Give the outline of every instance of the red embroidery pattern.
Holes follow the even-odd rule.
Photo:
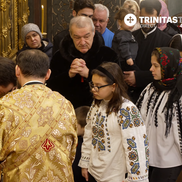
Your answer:
[[[166,79],[163,79],[162,82],[170,81],[176,79],[174,78],[170,78]]]
[[[53,143],[53,141],[52,143],[49,139],[45,139],[47,140],[42,144],[42,148],[46,151],[44,152],[50,152],[52,148],[56,147],[55,146]]]

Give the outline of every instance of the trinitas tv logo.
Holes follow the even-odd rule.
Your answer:
[[[170,23],[168,22],[175,24],[177,23],[180,24],[181,29],[182,27],[182,17],[160,17],[162,16],[158,17],[141,17],[140,15],[139,19],[140,25],[141,23],[141,28],[153,28],[156,24],[157,23]],[[128,26],[134,26],[136,24],[137,20],[136,16],[133,14],[127,14],[124,19],[125,24]]]
[[[128,26],[133,26],[137,23],[137,19],[135,15],[133,14],[127,14],[124,18],[124,23]]]

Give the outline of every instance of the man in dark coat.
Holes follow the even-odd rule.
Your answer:
[[[155,47],[167,47],[169,44],[171,37],[157,28],[156,24],[141,24],[141,29],[134,31],[133,34],[135,38],[138,43],[138,47],[139,47],[135,61],[136,64],[140,70],[132,71],[126,71],[124,72],[125,76],[125,80],[128,85],[133,86],[130,90],[129,94],[133,102],[136,102],[141,92],[149,83],[153,81],[153,77],[149,69],[150,69],[151,65],[151,54]],[[145,0],[140,3],[140,16],[143,17],[157,17],[159,14],[161,7],[161,5],[159,1],[147,0]]]
[[[19,53],[28,49],[36,49],[40,50],[46,54],[49,58],[50,61],[52,58],[52,50],[53,44],[47,39],[43,38],[42,33],[41,34],[39,27],[35,24],[31,23],[27,23],[29,24],[26,24],[22,27],[21,32],[22,39],[23,39],[25,44],[24,45],[22,49],[18,51],[17,55],[18,57]]]
[[[51,76],[47,83],[49,87],[55,91],[57,91],[63,95],[69,100],[70,100],[75,108],[81,106],[86,105],[90,106],[92,99],[92,95],[90,91],[89,84],[91,80],[91,71],[103,62],[117,62],[117,56],[115,52],[110,48],[102,45],[102,41],[99,36],[95,33],[95,28],[91,19],[87,17],[83,16],[75,16],[70,22],[70,29],[69,27],[70,34],[65,37],[62,41],[60,46],[60,50],[55,53],[51,62],[50,68],[52,72]]]

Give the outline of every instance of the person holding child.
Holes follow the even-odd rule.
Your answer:
[[[127,14],[132,13],[133,13],[133,10],[131,9],[126,9],[122,8],[116,13],[115,18],[120,28],[115,32],[114,37],[112,43],[112,48],[117,54],[119,58],[119,62],[121,67],[123,71],[133,71],[139,68],[134,64],[134,61],[137,55],[138,48],[138,44],[135,39],[131,32],[134,26],[129,26],[125,24],[124,19]]]
[[[82,169],[82,174],[86,179],[86,181],[93,182],[99,181],[100,182],[106,182],[110,181],[115,182],[125,182],[125,173],[128,172],[127,181],[137,181],[148,182],[148,142],[145,125],[136,106],[128,99],[127,88],[119,64],[109,62],[102,64],[92,71],[92,82],[90,82],[90,88],[94,96],[94,100],[87,115],[85,130],[82,147],[82,153],[79,165]]]
[[[181,85],[182,81],[182,59],[178,50],[173,48],[165,47],[161,47],[156,49],[152,52],[151,61],[152,65],[150,69],[153,75],[154,81],[147,86],[143,91],[140,96],[139,100],[137,101],[137,105],[145,122],[147,130],[147,133],[149,140],[150,159],[149,164],[149,178],[150,182],[175,182],[182,168],[182,117],[181,113],[182,107],[182,89]]]
[[[141,29],[135,30],[137,31],[132,32],[138,44],[138,48],[137,55],[135,61],[136,65],[138,66],[139,70],[131,71],[125,71],[124,74],[125,78],[125,82],[129,85],[133,87],[132,88],[129,94],[133,102],[136,103],[142,91],[147,85],[153,81],[153,78],[151,73],[149,70],[151,66],[151,54],[154,48],[159,47],[164,47],[168,46],[170,41],[171,37],[157,28],[157,24],[151,24],[146,22],[146,23],[140,25],[142,25]],[[140,2],[140,16],[145,17],[157,18],[159,16],[160,10],[160,6],[161,8],[160,2],[151,0],[150,1],[144,0]]]

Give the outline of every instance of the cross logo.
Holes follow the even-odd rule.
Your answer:
[[[124,19],[124,23],[128,26],[134,26],[136,24],[137,20],[136,16],[133,14],[127,14]]]
[[[132,18],[130,15],[129,19],[126,20],[130,22],[128,23],[130,23],[135,20],[133,19]]]

